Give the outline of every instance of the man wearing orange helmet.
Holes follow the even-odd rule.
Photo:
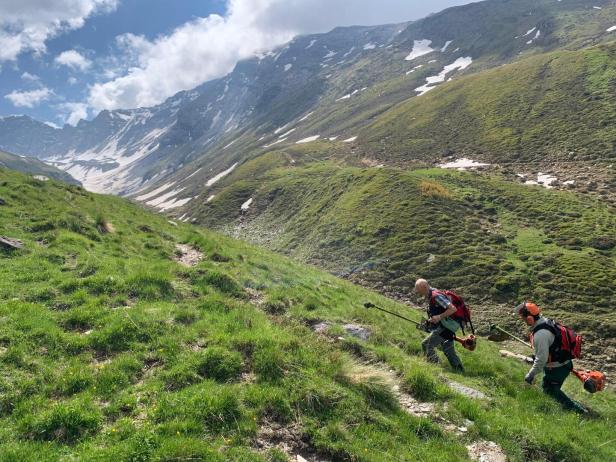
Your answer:
[[[588,412],[581,404],[569,398],[561,389],[562,385],[573,369],[573,364],[570,356],[559,347],[553,321],[541,316],[541,309],[535,304],[531,302],[524,302],[516,308],[518,315],[532,328],[531,343],[535,352],[535,359],[532,367],[525,377],[527,383],[532,384],[536,375],[543,370],[544,374],[542,386],[544,392],[554,398],[566,409],[573,410],[580,413]]]

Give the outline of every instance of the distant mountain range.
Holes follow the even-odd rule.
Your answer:
[[[200,188],[219,173],[274,146],[279,147],[314,138],[330,138],[344,148],[342,141],[357,138],[360,152],[388,163],[438,162],[443,156],[470,155],[493,162],[519,160],[612,160],[616,135],[610,130],[613,107],[609,79],[614,48],[600,46],[615,39],[616,11],[613,1],[493,0],[452,8],[417,22],[386,26],[340,28],[326,34],[299,37],[286,46],[238,64],[230,75],[176,95],[159,106],[147,109],[103,111],[92,121],[82,121],[75,127],[54,128],[26,117],[7,117],[0,120],[0,148],[23,155],[33,155],[65,170],[94,191],[128,195],[172,185],[176,201],[161,201],[167,210],[199,194]],[[556,103],[553,90],[570,94],[566,108]],[[536,174],[536,166],[524,165],[519,173]],[[599,127],[602,139],[589,142],[596,134]],[[477,79],[459,80],[465,75],[477,75]],[[441,85],[443,89],[435,94],[432,89]],[[582,90],[584,80],[592,85]],[[607,178],[600,187],[609,188]]]

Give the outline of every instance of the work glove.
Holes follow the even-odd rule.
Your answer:
[[[534,380],[534,376],[529,373],[524,377],[525,382],[531,385],[533,384]]]

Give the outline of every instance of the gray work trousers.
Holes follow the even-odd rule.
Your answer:
[[[449,362],[454,369],[462,369],[462,363],[455,350],[455,344],[450,331],[439,325],[422,343],[422,347],[423,351],[426,356],[428,361],[434,363],[438,363],[439,359],[436,352],[436,348],[441,348]]]

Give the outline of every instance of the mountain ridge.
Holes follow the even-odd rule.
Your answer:
[[[332,129],[357,131],[368,121],[413,95],[431,74],[454,62],[453,52],[460,48],[460,56],[472,57],[473,63],[467,72],[475,73],[513,60],[563,47],[574,49],[610,40],[609,26],[616,22],[616,12],[612,1],[597,1],[602,10],[593,9],[587,2],[513,1],[481,2],[449,9],[419,21],[389,26],[338,28],[327,34],[298,37],[285,46],[256,58],[240,62],[229,76],[206,83],[194,90],[179,93],[155,108],[101,113],[93,122],[82,122],[75,128],[67,128],[68,138],[59,143],[67,149],[39,146],[35,153],[74,173],[92,189],[127,195],[158,187],[181,175],[187,176],[202,168],[223,171],[238,160],[245,159],[263,147],[281,140],[271,132],[312,112],[318,122],[309,125],[316,132],[333,137]],[[0,125],[0,147],[21,154],[28,154],[10,134]],[[404,60],[417,42],[429,40],[434,52],[416,57],[411,64]],[[58,134],[44,129],[54,145]],[[361,110],[352,117],[341,105],[349,105],[353,111]],[[140,112],[142,119],[126,123],[125,117],[137,117]],[[95,155],[104,158],[97,167],[93,162]],[[358,107],[354,100],[365,101],[365,108]],[[87,145],[78,145],[82,139],[93,140]],[[346,133],[349,139],[358,133]],[[116,122],[108,120],[111,113]]]

